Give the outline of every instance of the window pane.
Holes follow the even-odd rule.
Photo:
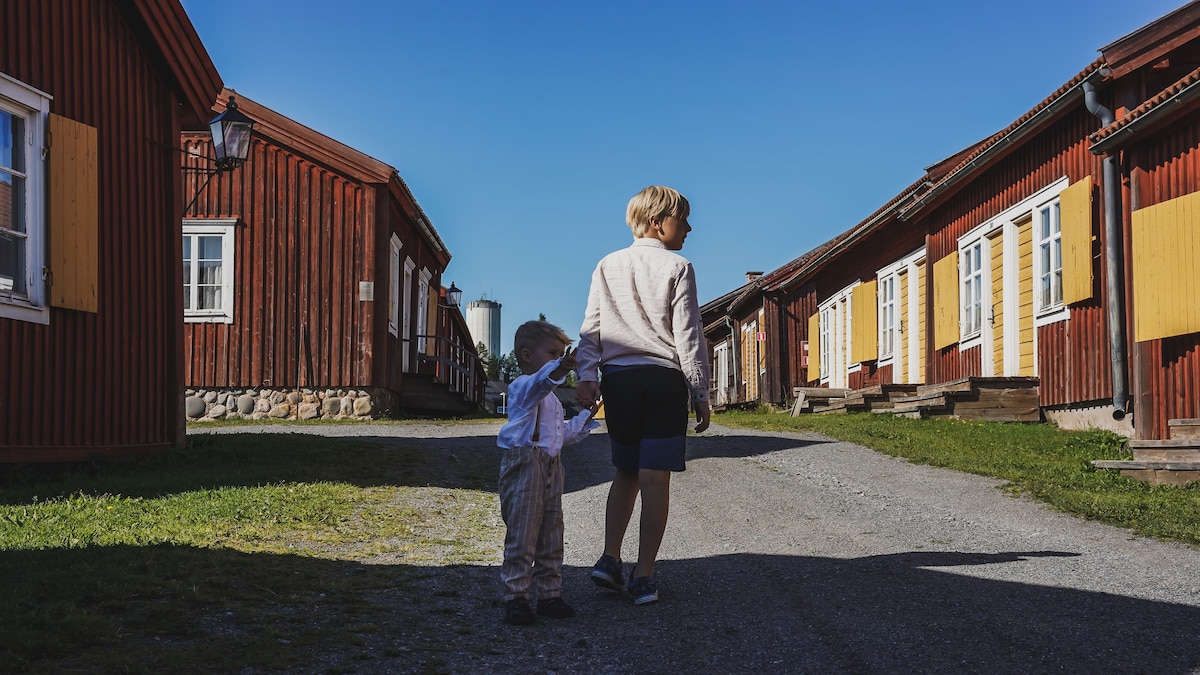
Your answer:
[[[1056,201],[1052,206],[1052,222],[1053,232],[1057,234],[1057,233],[1061,232],[1060,211],[1060,204]]]
[[[7,169],[21,173],[25,173],[24,141],[25,133],[24,128],[25,122],[24,118],[0,109],[0,168]]]
[[[25,179],[13,175],[0,169],[0,229],[5,229],[17,232],[25,232]]]
[[[221,291],[220,287],[202,287],[199,294],[200,306],[198,309],[220,309]]]
[[[17,237],[0,235],[0,293],[25,295],[27,291],[25,280],[25,239]]]
[[[200,260],[220,260],[222,256],[222,237],[218,236],[198,236],[198,256]]]
[[[1040,239],[1044,240],[1050,237],[1051,232],[1050,215],[1049,209],[1043,209],[1039,211],[1040,221]]]
[[[1044,244],[1039,247],[1041,270],[1040,270],[1043,275],[1048,274],[1051,269],[1051,254],[1049,244]]]
[[[198,283],[207,285],[218,284],[222,283],[222,265],[218,262],[202,261],[198,264],[199,270],[199,279]]]

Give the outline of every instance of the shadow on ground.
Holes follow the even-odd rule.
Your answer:
[[[584,568],[565,569],[565,591],[580,617],[521,629],[502,625],[495,566],[372,565],[301,557],[159,545],[155,546],[0,552],[0,575],[8,589],[0,607],[0,660],[10,672],[159,672],[180,667],[192,672],[560,672],[564,673],[885,672],[1119,672],[1188,673],[1200,666],[1200,607],[979,578],[994,566],[1026,564],[1040,556],[1076,556],[1069,552],[911,552],[851,559],[744,554],[659,562],[662,600],[656,605],[634,608],[626,598],[594,589]],[[103,585],[79,586],[95,567],[107,570]]]

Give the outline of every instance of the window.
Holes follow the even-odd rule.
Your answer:
[[[1037,312],[1042,313],[1061,308],[1063,304],[1061,226],[1059,199],[1037,208],[1034,215],[1035,221],[1035,244],[1037,252],[1035,273],[1036,283]]]
[[[822,379],[830,377],[830,367],[832,360],[832,355],[834,327],[834,318],[835,312],[831,306],[821,310],[819,323],[820,327],[820,374]]]
[[[45,324],[50,323],[43,273],[45,255],[46,227],[44,208],[45,173],[42,157],[42,150],[50,99],[47,95],[0,73],[0,316]]]
[[[391,237],[390,250],[389,273],[389,332],[394,336],[398,336],[400,324],[400,298],[401,290],[400,267],[400,251],[402,247],[402,242],[394,233]]]
[[[896,342],[896,309],[895,286],[896,276],[879,277],[878,283],[879,321],[879,359],[883,360],[892,357]]]
[[[236,219],[204,220],[189,219],[183,221],[184,322],[233,323],[234,228]]]
[[[962,281],[962,340],[979,336],[982,330],[983,304],[983,291],[984,279],[982,261],[983,239],[978,239],[961,250]]]
[[[429,320],[429,302],[431,274],[428,269],[422,268],[418,277],[417,322],[416,330],[419,335],[428,337],[418,341],[418,354],[426,354],[437,350],[431,335],[431,328],[436,328]]]

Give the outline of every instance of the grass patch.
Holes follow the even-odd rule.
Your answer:
[[[388,668],[386,658],[404,658],[408,664],[425,662],[437,673],[439,626],[422,618],[440,600],[430,591],[448,580],[468,598],[491,597],[504,534],[495,493],[495,469],[486,462],[452,461],[443,453],[387,444],[290,434],[228,434],[191,437],[188,449],[149,459],[69,465],[20,465],[0,469],[0,603],[0,660],[7,672],[237,672],[249,669],[310,672],[335,671],[349,662],[366,659],[363,669]]]
[[[1140,534],[1200,546],[1200,482],[1186,487],[1154,486],[1091,466],[1092,459],[1130,459],[1122,437],[1105,431],[1066,431],[1049,424],[1019,424],[936,419],[915,420],[871,413],[793,416],[764,412],[722,412],[716,420],[723,425],[774,431],[813,431],[911,461],[1006,480],[1005,489],[1015,494],[1025,494],[1064,512],[1131,529]]]

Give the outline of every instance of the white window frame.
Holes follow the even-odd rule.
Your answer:
[[[1043,323],[1050,323],[1046,318],[1055,316],[1064,309],[1063,296],[1062,268],[1061,215],[1059,198],[1056,194],[1053,199],[1036,205],[1032,211],[1032,233],[1034,260],[1033,281],[1035,316]],[[1048,300],[1045,296],[1046,291],[1050,296]]]
[[[402,309],[401,323],[402,337],[402,370],[409,373],[410,361],[411,341],[415,338],[412,328],[412,304],[413,280],[416,264],[410,257],[405,257],[403,273]]]
[[[890,363],[895,364],[897,354],[904,354],[903,367],[905,372],[893,374],[893,379],[897,382],[917,382],[920,364],[917,360],[921,348],[916,343],[917,328],[916,324],[919,319],[919,293],[924,291],[917,285],[918,271],[918,264],[924,260],[925,254],[924,248],[920,248],[899,261],[877,271],[877,280],[879,288],[883,288],[887,279],[892,288],[893,339],[891,352],[885,359],[882,348],[883,342],[884,321],[880,320],[880,366]],[[905,296],[906,312],[902,317],[899,311],[900,276],[906,274],[909,280]],[[882,292],[880,292],[881,304],[881,318],[882,316]]]
[[[397,234],[392,234],[390,240],[389,279],[389,321],[388,328],[391,335],[399,336],[400,325],[401,291],[401,270],[400,253],[403,245]]]
[[[219,307],[207,309],[197,309],[198,299],[198,284],[184,277],[184,286],[185,302],[190,296],[190,303],[184,303],[192,308],[184,310],[184,323],[216,323],[231,324],[234,320],[234,300],[233,293],[235,269],[235,237],[237,219],[183,219],[182,237],[217,236],[221,237],[221,298]],[[196,272],[195,257],[198,247],[192,246],[192,269]]]
[[[13,284],[5,283],[5,288],[0,288],[0,317],[46,325],[50,323],[50,314],[44,277],[47,228],[45,208],[46,198],[46,172],[44,152],[51,96],[0,72],[0,110],[21,118],[24,122],[24,136],[20,139],[13,139],[14,146],[20,144],[24,151],[24,172],[16,171],[14,167],[8,167],[2,172],[24,181],[24,212],[18,216],[24,220],[24,231],[3,230],[5,238],[24,241],[24,261],[25,291],[19,294],[13,292]]]
[[[981,236],[960,244],[959,251],[960,337],[960,349],[966,349],[977,345],[982,337],[986,317],[990,316],[990,312],[985,312],[983,290],[988,289],[990,299],[990,249],[985,238]],[[989,300],[987,309],[991,310]]]
[[[432,334],[428,332],[428,304],[432,274],[427,268],[422,268],[419,273],[419,278],[417,304],[417,322],[416,329],[418,335],[425,335],[430,337],[418,340],[418,353],[423,355],[427,353]]]
[[[861,371],[861,362],[849,362],[853,351],[853,291],[861,282],[856,282],[839,291],[818,305],[818,311],[821,315],[821,344],[820,362],[822,383],[834,388],[848,387],[849,375]]]
[[[878,335],[878,362],[880,366],[893,361],[897,340],[896,311],[896,294],[897,278],[895,274],[877,276],[877,289],[879,326]]]

